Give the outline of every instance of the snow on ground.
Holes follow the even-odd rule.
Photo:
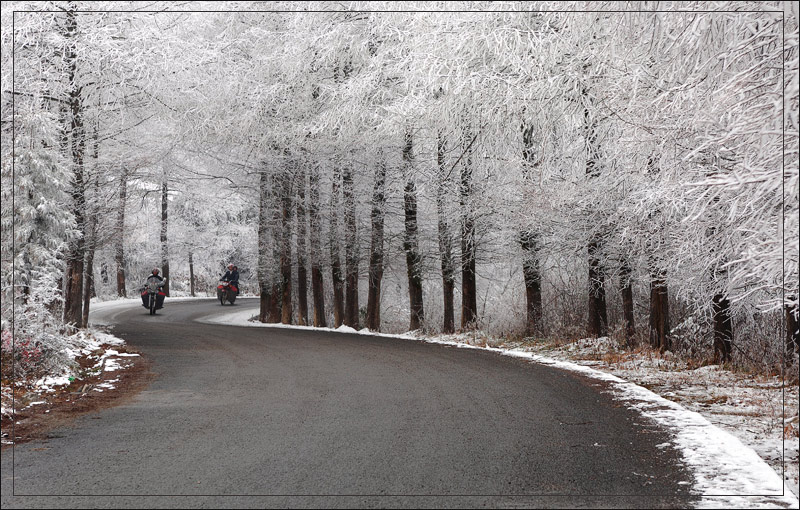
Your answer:
[[[65,339],[68,345],[67,352],[70,359],[76,362],[79,357],[97,358],[97,364],[89,370],[117,370],[123,368],[119,365],[117,357],[138,356],[138,354],[122,353],[108,347],[113,346],[120,347],[126,345],[123,340],[98,330],[91,329],[87,331],[83,330]],[[34,391],[51,393],[55,391],[55,387],[68,385],[78,377],[71,367],[64,367],[60,374],[46,376],[34,382]]]
[[[662,396],[704,416],[711,423],[733,435],[753,450],[779,474],[785,469],[784,478],[787,487],[794,495],[798,495],[798,460],[800,456],[800,440],[798,436],[798,385],[782,385],[780,378],[727,371],[716,365],[711,365],[694,368],[685,361],[668,352],[663,355],[649,351],[625,351],[610,338],[580,340],[562,345],[540,344],[526,347],[536,353],[555,359],[569,360],[605,371],[648,388]]]
[[[259,323],[251,321],[253,310],[224,311],[203,318],[203,322],[253,327],[311,329],[425,341],[463,348],[483,349],[568,370],[608,382],[619,399],[673,433],[672,444],[682,452],[684,461],[695,474],[695,491],[702,496],[699,508],[733,507],[738,508],[798,508],[797,463],[798,459],[797,416],[797,386],[783,388],[777,378],[766,378],[733,373],[713,366],[692,370],[673,356],[658,357],[645,353],[608,357],[607,353],[620,351],[607,338],[584,340],[558,347],[550,345],[501,345],[501,341],[477,334],[445,335],[435,337],[377,334],[344,326],[337,329]],[[785,454],[786,480],[778,474],[781,470],[781,451]],[[786,420],[781,416],[786,403]]]
[[[93,327],[86,330],[82,330],[64,339],[65,349],[70,365],[61,367],[59,371],[51,373],[36,380],[16,381],[17,390],[13,391],[11,386],[3,386],[0,413],[6,419],[14,419],[15,409],[19,411],[35,405],[47,404],[58,391],[85,377],[89,377],[105,371],[116,371],[123,370],[130,364],[121,362],[125,358],[140,356],[134,353],[118,352],[125,347],[125,341]],[[100,391],[115,389],[113,384],[119,378],[99,384]],[[110,309],[123,310],[130,304],[118,302],[114,305],[106,305]],[[12,443],[6,437],[8,431],[4,431],[2,444]],[[85,367],[86,362],[94,362],[94,366]],[[84,360],[84,368],[80,368],[79,360]]]

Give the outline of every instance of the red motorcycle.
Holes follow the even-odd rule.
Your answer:
[[[234,304],[236,297],[238,293],[238,288],[231,282],[224,281],[220,281],[217,290],[217,296],[223,306],[227,300],[232,306]]]

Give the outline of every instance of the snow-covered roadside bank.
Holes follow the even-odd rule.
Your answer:
[[[336,329],[324,328],[329,331],[422,341],[443,344],[461,348],[483,349],[505,355],[517,357],[571,371],[608,383],[617,398],[669,430],[673,434],[672,444],[682,452],[684,460],[694,473],[696,491],[703,496],[699,506],[711,508],[727,507],[742,508],[798,508],[798,500],[788,484],[755,450],[763,451],[760,445],[745,442],[710,421],[707,414],[689,409],[646,388],[610,373],[609,369],[594,362],[589,366],[563,356],[561,360],[553,356],[544,356],[529,346],[514,346],[494,347],[487,345],[486,339],[465,335],[427,337],[411,335],[374,334],[366,330],[357,331],[347,326]],[[253,310],[227,310],[204,318],[203,322],[240,326],[275,328],[323,329],[308,327],[257,323],[249,320],[253,315]],[[718,380],[707,376],[705,399],[718,392],[730,392],[724,377]],[[746,428],[750,420],[757,420],[759,416],[730,412],[730,425]],[[640,372],[646,376],[658,368],[644,368]],[[714,370],[706,369],[701,373],[714,374]],[[699,399],[704,395],[693,391],[694,396]]]
[[[713,424],[726,431],[754,450],[778,473],[785,471],[784,479],[788,489],[798,496],[800,444],[798,417],[798,385],[783,385],[780,377],[729,371],[716,365],[696,366],[667,352],[663,355],[649,350],[626,351],[609,338],[585,339],[558,345],[540,343],[525,347],[537,354],[552,358],[590,366],[643,386],[666,398],[702,415]]]
[[[139,386],[142,380],[146,379],[146,363],[137,352],[131,352],[125,341],[108,333],[104,327],[115,323],[117,314],[142,305],[139,298],[103,301],[92,299],[89,320],[90,327],[64,339],[64,363],[56,370],[35,380],[17,381],[14,386],[4,377],[2,389],[2,442],[3,446],[15,443],[11,437],[13,427],[17,442],[29,440],[49,427],[48,423],[58,421],[52,418],[56,415],[61,419],[68,419],[72,415],[113,404],[113,400]],[[210,297],[171,297],[170,302],[205,299]]]
[[[65,417],[73,410],[77,412],[94,409],[109,399],[120,384],[129,385],[130,381],[120,382],[128,375],[124,372],[135,365],[139,354],[128,350],[123,340],[95,328],[89,328],[63,339],[65,347],[64,363],[55,370],[36,379],[22,380],[3,380],[2,393],[2,442],[4,446],[31,439],[46,428],[45,421],[55,415]],[[102,399],[92,398],[99,393],[106,393]]]

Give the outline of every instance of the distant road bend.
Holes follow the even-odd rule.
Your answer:
[[[79,418],[73,425],[55,431],[47,442],[35,441],[13,449],[14,497],[11,491],[12,455],[9,449],[2,454],[2,507],[97,507],[366,506],[684,507],[692,505],[690,474],[681,464],[677,450],[655,446],[669,441],[668,434],[613,399],[594,382],[554,368],[489,352],[388,338],[283,328],[247,328],[199,323],[196,319],[258,305],[256,299],[241,299],[233,308],[220,306],[217,301],[168,302],[160,315],[150,316],[139,306],[116,313],[113,332],[151,358],[156,378],[142,393],[121,405]]]

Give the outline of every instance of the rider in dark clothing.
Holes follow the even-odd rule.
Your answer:
[[[239,277],[238,268],[232,264],[228,264],[226,273],[222,276],[221,280],[226,281],[232,284],[236,289],[236,293],[239,294]]]
[[[149,308],[148,298],[149,300],[147,288],[150,283],[154,281],[159,281],[159,290],[165,283],[164,278],[159,275],[159,268],[154,268],[151,273],[146,279],[144,287],[142,289],[142,298],[144,308]],[[160,291],[157,296],[157,309],[163,308],[163,303],[164,297]]]
[[[160,282],[164,282],[164,278],[159,275],[159,270],[158,268],[154,268],[151,273],[147,278],[146,281],[148,284],[151,279],[156,279]]]

